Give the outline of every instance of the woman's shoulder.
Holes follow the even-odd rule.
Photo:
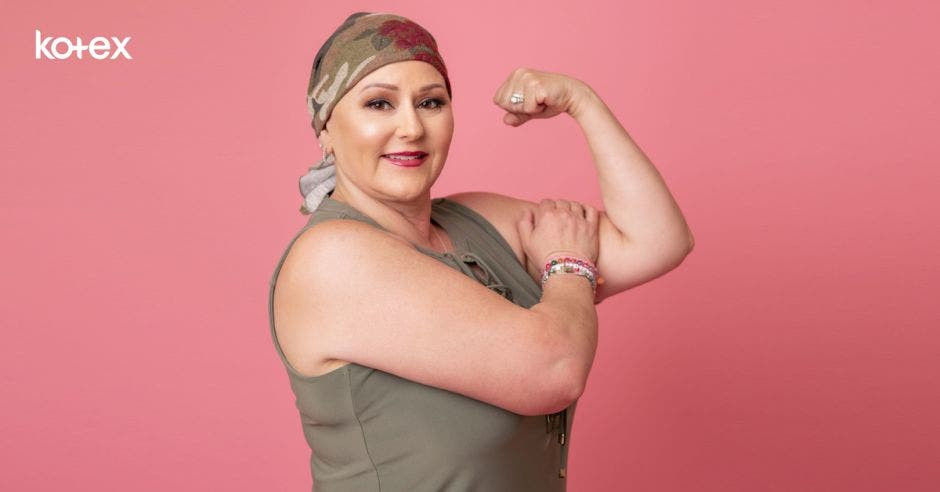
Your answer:
[[[356,218],[338,217],[333,217],[328,220],[312,222],[305,226],[290,248],[290,255],[308,257],[314,253],[319,253],[329,256],[339,253],[355,245],[363,247],[367,250],[374,247],[391,244],[404,246],[408,249],[412,249],[405,239],[392,234],[378,226]]]
[[[301,229],[291,242],[284,253],[276,281],[279,288],[295,285],[302,290],[308,289],[306,283],[315,283],[321,274],[328,275],[331,270],[343,267],[343,263],[361,261],[363,256],[377,256],[392,250],[400,255],[418,254],[407,241],[371,224],[352,218],[336,217],[329,220],[311,222]],[[348,281],[357,281],[362,279],[352,279]]]

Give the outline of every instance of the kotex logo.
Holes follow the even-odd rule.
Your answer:
[[[63,60],[74,56],[79,59],[83,59],[83,55],[86,51],[92,59],[99,60],[109,59],[113,60],[121,56],[127,59],[134,59],[127,50],[127,45],[131,39],[130,35],[121,39],[114,37],[107,38],[100,36],[93,37],[85,46],[81,37],[77,37],[73,40],[65,37],[43,36],[39,29],[35,29],[35,36],[36,41],[35,50],[35,59],[54,59]]]

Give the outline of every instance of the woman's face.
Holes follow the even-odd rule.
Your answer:
[[[333,151],[337,162],[337,172],[346,178],[347,184],[376,199],[396,201],[413,201],[421,198],[430,188],[441,172],[447,156],[454,129],[452,109],[442,75],[430,63],[414,60],[409,60],[386,65],[370,73],[361,80],[338,101],[320,137],[324,147]],[[385,155],[394,153],[418,151],[426,154],[420,162],[392,160]]]

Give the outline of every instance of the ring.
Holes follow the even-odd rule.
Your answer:
[[[513,93],[510,98],[510,103],[513,104],[520,104],[524,102],[524,95],[521,93]]]

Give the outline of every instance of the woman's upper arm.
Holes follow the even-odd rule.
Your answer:
[[[290,313],[278,320],[278,337],[289,361],[307,359],[314,354],[321,360],[338,359],[374,368],[417,382],[451,391],[521,414],[536,415],[561,410],[575,398],[571,365],[559,355],[565,353],[564,343],[550,328],[550,322],[536,312],[520,307],[461,273],[420,252],[406,242],[366,224],[347,220],[329,220],[308,229],[295,241],[280,271],[277,287],[290,308],[281,312]]]
[[[642,247],[629,241],[627,237],[609,218],[604,210],[598,209],[598,225],[599,251],[596,263],[598,270],[605,282],[597,287],[595,304],[608,297],[659,277],[678,266],[675,254],[666,254],[654,248]],[[472,209],[489,220],[506,239],[520,259],[521,264],[525,264],[525,254],[515,225],[527,209],[535,213],[538,208],[538,203],[500,194],[488,192],[462,192],[446,197]]]

